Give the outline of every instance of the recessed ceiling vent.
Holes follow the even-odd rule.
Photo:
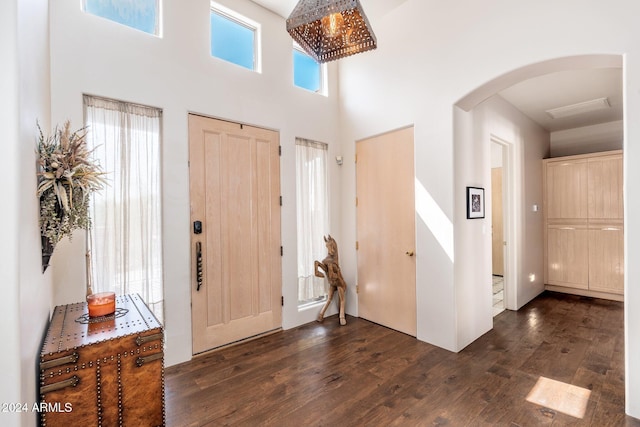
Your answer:
[[[607,97],[582,102],[570,105],[547,110],[545,111],[551,118],[555,119],[567,117],[605,109],[612,107]]]

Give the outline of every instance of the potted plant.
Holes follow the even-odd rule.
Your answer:
[[[91,152],[86,145],[86,127],[72,132],[70,128],[70,122],[66,121],[62,129],[56,127],[52,135],[45,138],[38,124],[39,136],[37,149],[38,157],[38,184],[37,193],[40,203],[40,223],[42,247],[42,264],[44,273],[49,264],[49,260],[57,243],[67,235],[70,239],[74,229],[88,229],[92,226],[89,211],[89,197],[91,193],[102,188],[104,183],[103,173],[100,167],[91,157]]]

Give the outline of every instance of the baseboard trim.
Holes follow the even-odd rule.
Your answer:
[[[596,298],[611,300],[615,301],[624,302],[624,295],[603,292],[593,291],[568,287],[559,286],[551,285],[545,285],[545,290],[564,293]]]

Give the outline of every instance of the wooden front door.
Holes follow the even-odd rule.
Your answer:
[[[279,136],[277,132],[189,114],[191,231],[192,270],[191,277],[193,350],[194,354],[267,332],[281,327],[281,265]]]
[[[415,234],[415,188],[413,126],[357,142],[356,146],[357,202],[357,247],[359,316],[374,322],[416,337],[416,277]]]

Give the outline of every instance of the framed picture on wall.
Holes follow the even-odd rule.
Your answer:
[[[472,187],[467,187],[467,219],[476,219],[485,217],[485,209],[484,188]]]

